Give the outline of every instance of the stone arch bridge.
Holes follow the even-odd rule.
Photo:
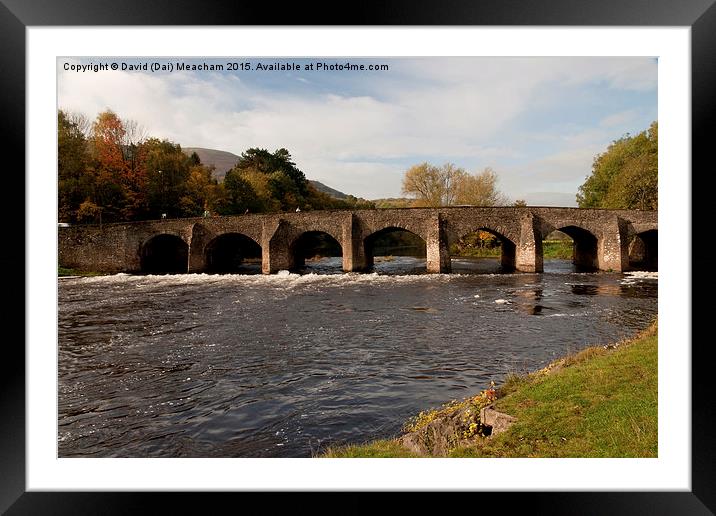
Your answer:
[[[606,271],[624,271],[630,268],[630,245],[639,237],[642,259],[656,264],[658,218],[656,211],[589,209],[546,207],[447,207],[388,209],[308,211],[295,213],[250,214],[238,216],[174,219],[98,225],[82,225],[58,228],[59,265],[65,267],[106,272],[148,272],[151,260],[170,260],[175,272],[202,272],[210,269],[213,249],[230,239],[238,246],[252,247],[260,258],[262,273],[267,274],[296,267],[302,259],[297,252],[297,244],[304,235],[317,233],[329,235],[341,248],[343,270],[347,272],[369,270],[373,263],[371,240],[376,235],[396,229],[408,231],[422,238],[425,243],[427,272],[450,272],[449,246],[462,236],[479,230],[491,232],[502,242],[502,266],[525,272],[541,272],[543,268],[542,239],[551,232],[559,229],[574,240],[574,262],[578,265]]]

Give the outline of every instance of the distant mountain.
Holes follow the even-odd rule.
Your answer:
[[[321,182],[313,180],[308,180],[317,190],[325,193],[335,198],[340,199],[345,199],[349,196],[344,193],[327,186]]]
[[[213,175],[217,180],[221,181],[229,170],[237,163],[240,157],[230,152],[212,149],[203,148],[183,147],[182,149],[186,154],[191,155],[194,151],[199,156],[202,164],[215,166],[215,170]]]
[[[187,155],[191,155],[194,151],[198,156],[202,164],[209,166],[214,165],[215,169],[213,175],[215,179],[222,181],[229,170],[239,161],[240,157],[230,152],[213,149],[190,147],[183,147],[182,149]],[[308,181],[318,190],[338,199],[346,199],[348,195],[332,188],[318,181],[312,180]]]

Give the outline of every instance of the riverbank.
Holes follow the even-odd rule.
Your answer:
[[[432,456],[467,457],[656,457],[658,441],[657,380],[657,323],[632,338],[606,346],[592,347],[554,362],[540,370],[524,376],[510,375],[502,386],[418,415],[405,425],[405,433],[397,439],[376,441],[363,445],[329,448],[323,457],[409,457]],[[479,419],[487,406],[493,415],[503,415],[504,431],[491,435],[492,428]]]

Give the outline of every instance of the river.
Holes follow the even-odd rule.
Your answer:
[[[58,353],[58,451],[60,457],[311,457],[333,444],[355,443],[398,435],[405,420],[423,410],[474,394],[511,372],[528,372],[572,351],[630,336],[647,326],[657,315],[657,273],[577,273],[568,261],[548,260],[543,274],[497,274],[496,260],[453,260],[453,274],[424,274],[424,261],[404,257],[376,263],[375,274],[340,273],[340,258],[313,261],[302,273],[209,275],[121,275],[58,279],[59,342]]]

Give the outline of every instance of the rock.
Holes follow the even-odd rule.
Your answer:
[[[467,444],[480,434],[482,429],[479,418],[479,411],[471,407],[464,407],[447,415],[436,418],[417,430],[403,435],[400,439],[401,444],[413,452],[424,456],[447,456],[451,450],[460,445]]]
[[[428,454],[426,448],[420,441],[418,434],[414,432],[412,432],[402,436],[400,439],[400,443],[406,448],[412,452],[419,455],[424,455]]]
[[[490,426],[492,430],[490,435],[494,436],[507,430],[518,419],[513,416],[500,412],[494,409],[493,405],[489,405],[481,409],[480,414],[480,419],[485,426]]]

